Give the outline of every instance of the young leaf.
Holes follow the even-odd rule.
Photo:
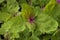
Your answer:
[[[23,21],[22,18],[20,16],[17,16],[11,19],[8,22],[4,23],[0,29],[0,34],[4,34],[4,35],[7,35],[7,32],[8,34],[10,33],[11,34],[12,33],[12,35],[10,35],[11,37],[14,38],[18,36],[14,36],[14,33],[15,35],[18,35],[18,32],[21,32],[25,30],[25,25],[24,26],[22,22]],[[16,33],[16,34],[15,34]]]
[[[59,27],[60,27],[60,20],[59,19],[60,19],[60,4],[57,1],[55,1],[55,4],[53,4],[53,5],[51,4],[52,6],[49,8],[49,6],[46,6],[47,9],[45,9],[45,11],[48,15],[55,19],[55,20],[57,20],[58,23],[59,23]],[[50,11],[50,9],[51,7],[54,6],[54,8]],[[46,10],[48,10],[46,11]],[[48,5],[48,4],[47,5]],[[55,6],[54,5],[55,5]],[[49,11],[48,11],[49,10]]]
[[[35,15],[33,9],[30,5],[26,4],[22,4],[22,14],[21,14],[23,17],[28,19],[30,17]]]
[[[8,21],[9,18],[10,20],[11,15],[6,12],[1,12],[0,10],[0,21],[4,21],[4,22]]]
[[[39,30],[43,33],[50,33],[57,30],[58,26],[58,25],[57,21],[52,18],[49,16],[45,14],[41,13],[37,16],[36,21],[36,23]]]
[[[59,28],[60,26],[60,19],[59,21],[60,17],[60,5],[58,3],[50,14],[47,15],[49,15],[56,20],[57,20],[58,24],[59,22]]]
[[[44,13],[48,13],[52,11],[56,4],[56,0],[50,0],[48,4],[46,5],[44,9]]]
[[[6,5],[7,9],[7,12],[12,13],[10,14],[18,12],[19,8],[19,6],[17,2],[15,1],[17,0],[7,0],[7,7]]]

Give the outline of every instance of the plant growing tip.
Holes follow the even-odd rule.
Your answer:
[[[30,23],[33,23],[34,22],[34,18],[32,17],[30,17],[29,20]]]

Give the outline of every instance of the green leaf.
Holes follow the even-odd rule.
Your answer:
[[[35,7],[34,10],[35,16],[36,16],[43,12],[41,8],[39,7]],[[40,13],[39,14],[39,12],[40,12]]]
[[[43,33],[50,33],[57,30],[58,26],[58,25],[57,21],[52,18],[46,14],[41,13],[37,16],[36,20],[37,28]]]
[[[57,4],[53,10],[49,15],[55,19],[55,21],[56,19],[59,24],[59,28],[60,26],[60,19],[59,21],[60,17],[60,4]]]
[[[17,2],[15,1],[17,0],[7,0],[7,12],[12,13],[10,14],[18,12],[19,8],[19,6]]]
[[[46,5],[44,9],[44,13],[48,13],[54,10],[52,9],[54,8],[56,4],[56,0],[50,0],[48,4]]]
[[[4,22],[8,21],[9,18],[10,20],[11,15],[6,12],[0,12],[0,21],[4,21]]]
[[[50,6],[47,4],[47,6],[45,7],[45,11],[50,16],[56,20],[57,20],[58,23],[60,28],[60,20],[59,19],[60,19],[60,4],[55,0],[55,4],[53,4],[53,5],[52,4],[53,2],[50,5],[52,5],[52,6]],[[52,10],[50,10],[52,8]],[[54,6],[54,7],[53,6]],[[50,8],[49,7],[50,7]],[[53,7],[53,8],[52,7]],[[46,11],[47,10],[47,11]]]
[[[18,33],[24,31],[25,29],[25,25],[21,22],[23,21],[21,17],[19,16],[17,16],[13,18],[8,21],[9,22],[4,23],[0,29],[0,34],[2,34],[6,35],[8,33],[9,34],[10,33],[13,38],[14,37],[18,37],[14,35],[19,35],[18,34]],[[13,34],[11,34],[11,33],[12,33]],[[15,34],[15,33],[16,33],[17,34]]]
[[[7,32],[12,28],[10,27],[14,28],[12,27],[17,28],[21,27],[22,22],[21,17],[17,16],[18,17],[13,18],[7,22],[3,24],[1,29],[0,30],[3,30],[0,32],[4,33],[3,32],[5,33]],[[18,28],[18,30],[19,30],[19,29]],[[13,31],[13,30],[12,29],[12,31]]]
[[[33,8],[29,5],[27,4],[22,4],[22,12],[21,10],[22,14],[21,14],[23,18],[28,18],[35,15],[34,12]]]

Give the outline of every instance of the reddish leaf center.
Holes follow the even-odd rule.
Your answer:
[[[34,19],[33,17],[30,17],[29,20],[30,23],[33,23]]]

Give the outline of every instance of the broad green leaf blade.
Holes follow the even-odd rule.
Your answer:
[[[36,19],[36,23],[39,30],[43,33],[50,33],[56,31],[58,27],[58,25],[57,21],[52,18],[46,14],[44,14],[40,13],[37,17]]]
[[[59,21],[60,17],[60,5],[56,0],[52,0],[45,6],[44,11],[44,13],[48,14],[50,16],[56,20],[58,21],[59,25],[60,28],[60,19]]]
[[[0,21],[4,21],[5,22],[9,20],[11,16],[11,15],[6,12],[0,12]]]
[[[35,15],[34,12],[33,8],[29,5],[27,4],[22,4],[22,12],[21,10],[22,14],[20,14],[24,17],[22,18],[28,18]]]
[[[42,10],[44,10],[39,7],[35,7],[34,10],[35,16],[36,16],[43,12]],[[40,13],[39,14],[39,12],[40,12]]]
[[[46,5],[44,9],[44,13],[48,13],[54,10],[52,9],[54,8],[56,4],[56,0],[50,0],[48,4]]]
[[[23,24],[23,22],[22,22],[23,20],[22,19],[21,16],[16,16],[16,17],[12,18],[11,19],[2,25],[2,27],[0,28],[0,34],[4,34],[4,35],[7,35],[7,32],[8,34],[10,33],[10,37],[8,38],[13,39],[13,38],[17,38],[18,37],[18,33],[21,32],[25,30],[25,25]],[[17,35],[17,36],[14,36]],[[11,37],[11,38],[10,37]]]
[[[16,0],[7,0],[7,12],[12,13],[10,14],[18,12],[19,8],[19,6]]]
[[[22,18],[19,16],[17,16],[13,18],[7,22],[3,24],[1,29],[0,30],[3,30],[1,31],[0,32],[4,34],[4,33],[9,32],[10,29],[14,27],[15,27],[14,31],[16,28],[19,30],[18,28],[23,26],[21,26],[22,24]],[[13,31],[12,29],[11,31]]]
[[[25,25],[21,23],[21,24],[17,22],[13,24],[9,32],[14,33],[19,32],[21,32],[25,30]],[[17,32],[15,32],[15,31],[16,31]]]
[[[49,15],[56,20],[57,20],[58,24],[59,22],[59,28],[60,26],[60,4],[57,3],[53,10],[49,13],[50,12],[46,13]]]

